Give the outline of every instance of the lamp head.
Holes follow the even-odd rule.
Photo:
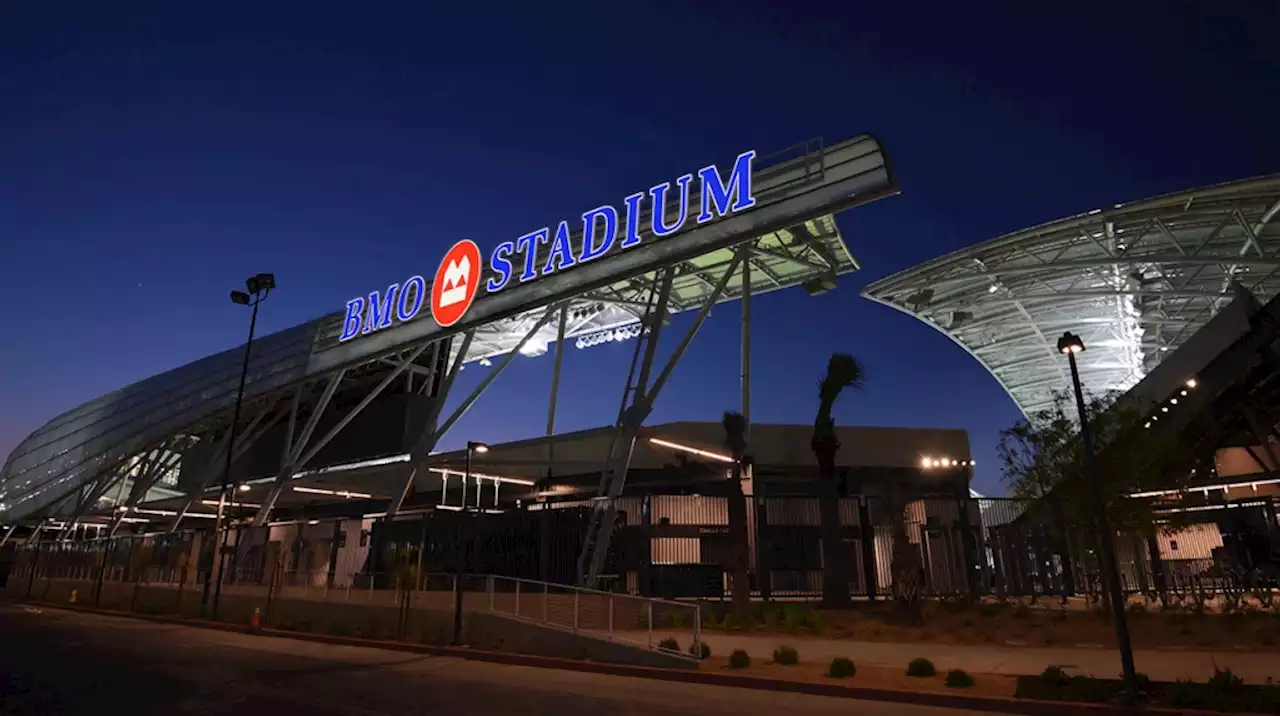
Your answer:
[[[487,444],[480,442],[468,441],[467,446],[468,450],[479,454],[483,454],[489,452],[489,447]]]
[[[1060,352],[1064,354],[1069,354],[1080,353],[1084,351],[1085,347],[1080,337],[1070,332],[1066,332],[1058,341],[1057,347]]]
[[[244,291],[233,290],[230,295],[232,302],[241,305],[249,305],[250,301],[250,295]]]
[[[259,273],[254,278],[256,281],[260,290],[269,291],[276,288],[274,274],[268,273]]]

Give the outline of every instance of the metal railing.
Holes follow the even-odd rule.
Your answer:
[[[701,642],[701,608],[695,604],[635,596],[527,579],[490,575],[487,579],[487,608],[492,613],[548,627],[637,646],[690,659],[699,658],[693,645]],[[672,639],[677,646],[672,649]]]

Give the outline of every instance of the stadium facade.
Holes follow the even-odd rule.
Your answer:
[[[1055,341],[1067,330],[1082,337],[1086,350],[1078,359],[1083,388],[1096,394],[1120,394],[1124,404],[1144,412],[1143,429],[1166,434],[1188,448],[1186,490],[1133,484],[1134,499],[1153,499],[1164,512],[1192,511],[1198,524],[1180,532],[1154,534],[1135,544],[1120,540],[1130,589],[1166,588],[1177,580],[1203,588],[1210,577],[1225,585],[1234,576],[1257,588],[1280,585],[1280,488],[1280,297],[1280,175],[1215,185],[1104,208],[1030,228],[965,248],[874,282],[864,289],[864,296],[915,317],[952,339],[987,369],[1030,421],[1073,387],[1066,363]],[[1032,539],[1037,557],[1029,564],[1070,564],[1072,551],[1064,537]],[[1061,586],[1072,570],[1059,568],[1039,576]],[[1130,444],[1115,444],[1102,449],[1131,450]]]
[[[0,471],[0,522],[27,541],[133,533],[212,561],[207,530],[224,510],[236,528],[225,534],[231,579],[266,584],[272,568],[312,584],[375,583],[407,549],[424,569],[483,572],[673,596],[722,596],[734,552],[732,507],[745,500],[752,592],[761,596],[815,596],[831,559],[847,563],[852,593],[872,596],[891,587],[895,549],[906,543],[919,556],[928,594],[1072,592],[1089,571],[1089,546],[1072,542],[1069,525],[1033,524],[1016,501],[982,499],[968,489],[973,464],[963,431],[842,427],[836,491],[824,492],[808,444],[811,427],[751,423],[745,479],[736,482],[720,424],[645,424],[654,402],[714,304],[739,300],[742,311],[742,411],[750,421],[751,298],[788,287],[821,294],[858,267],[835,224],[834,214],[898,192],[879,143],[864,135],[829,146],[812,141],[766,157],[745,151],[726,168],[707,167],[500,244],[486,257],[469,241],[447,251],[431,282],[418,273],[350,300],[343,311],[253,341],[238,437],[230,438],[243,346],[128,386],[54,418],[21,443]],[[1280,498],[1280,421],[1271,346],[1280,335],[1274,307],[1280,284],[1280,176],[1218,185],[1094,211],[985,242],[874,282],[863,295],[923,320],[958,343],[992,373],[1024,413],[1031,417],[1070,383],[1054,341],[1066,329],[1084,337],[1081,379],[1091,391],[1128,391],[1151,410],[1151,426],[1199,439],[1207,527],[1198,536],[1121,544],[1131,590],[1175,574],[1197,575],[1219,563],[1263,562],[1280,552],[1275,500]],[[554,351],[545,436],[475,451],[439,452],[436,445],[513,360]],[[616,423],[596,430],[558,435],[554,430],[563,350],[620,341],[634,343]],[[694,314],[665,363],[656,360],[671,314]],[[841,542],[835,555],[825,550],[823,500],[836,500]],[[452,396],[455,378],[465,365],[486,373],[472,393]],[[208,575],[223,568],[207,562],[190,573]]]
[[[345,309],[253,341],[247,362],[241,419],[232,430],[245,345],[122,388],[57,416],[22,441],[0,469],[0,522],[7,526],[5,538],[82,534],[133,532],[176,534],[183,529],[206,528],[222,513],[258,528],[313,510],[334,510],[348,516],[381,497],[378,513],[392,518],[446,487],[449,455],[437,455],[436,444],[514,359],[555,351],[548,414],[548,436],[553,436],[563,350],[627,340],[635,345],[616,423],[601,430],[609,436],[606,453],[594,468],[598,480],[578,561],[578,581],[592,582],[603,567],[639,438],[658,395],[714,304],[740,300],[743,312],[743,412],[750,415],[750,298],[794,286],[816,295],[834,288],[838,276],[858,269],[836,226],[834,214],[898,193],[897,186],[878,141],[865,135],[828,146],[816,139],[770,155],[743,151],[729,166],[708,166],[497,245],[487,257],[469,240],[449,249],[431,281],[416,273],[347,302]],[[671,314],[693,313],[692,323],[663,363],[656,358]],[[486,372],[478,387],[466,396],[451,395],[455,378],[464,367]],[[505,495],[523,495],[532,478],[511,473],[491,484]],[[330,485],[335,476],[360,477],[356,484]],[[968,445],[947,447],[957,461]],[[916,452],[932,449],[920,440]]]

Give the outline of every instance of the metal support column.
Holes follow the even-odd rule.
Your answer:
[[[554,470],[554,432],[559,388],[564,352],[564,345],[569,301],[561,304],[557,330],[556,349],[553,365],[553,370],[546,428],[547,451],[546,479],[552,479]]]
[[[109,490],[117,484],[123,482],[126,471],[118,466],[115,471],[101,476],[88,488],[83,497],[76,505],[56,539],[62,540],[80,518],[95,505],[98,500]]]
[[[615,525],[616,503],[624,486],[638,431],[651,411],[658,396],[742,261],[742,253],[737,253],[702,305],[693,322],[651,385],[646,385],[655,355],[674,269],[667,270],[645,353],[631,406],[623,411],[610,455],[610,462],[602,476],[599,495],[593,506],[591,519],[578,563],[578,578],[582,586],[593,587],[603,567]]]
[[[406,482],[398,497],[394,499],[386,514],[389,517],[397,513],[413,490],[414,481],[421,464],[430,454],[438,442],[474,404],[477,400],[497,378],[515,359],[523,348],[547,323],[559,308],[559,304],[553,304],[546,309],[541,317],[534,325],[458,406],[445,421],[437,426],[437,420],[448,390],[443,388],[430,417],[425,424],[424,432],[410,452],[410,467]],[[469,331],[446,380],[447,388],[451,388],[456,375],[460,371],[474,333]]]
[[[304,387],[300,385],[295,394],[289,415],[289,429],[286,434],[284,451],[280,468],[268,494],[263,500],[252,522],[254,527],[261,527],[266,521],[283,488],[303,463],[302,455],[319,423],[346,375],[346,369],[338,371],[330,376],[319,399],[309,415],[301,433],[294,437],[293,430]],[[395,372],[390,377],[395,378]],[[385,387],[384,383],[378,389]]]
[[[263,409],[236,438],[232,460],[238,460],[265,434],[283,417],[283,413],[273,410],[277,403],[273,402]],[[190,492],[167,531],[174,534],[187,513],[196,502],[202,499],[210,482],[217,475],[217,464],[225,455],[230,439],[230,431],[227,431],[220,439],[214,455],[195,489]],[[273,417],[260,426],[266,416],[274,412]]]
[[[108,531],[108,537],[112,537],[116,534],[124,519],[137,503],[144,498],[146,494],[166,471],[176,465],[181,456],[177,456],[166,463],[161,463],[158,459],[152,462],[132,478],[133,482],[128,500],[122,509],[117,508]]]
[[[429,439],[435,432],[443,405],[462,366],[476,331],[472,330],[466,333],[458,352],[441,381],[439,390],[423,423],[422,434],[409,446],[410,462],[405,483],[398,494],[391,502],[386,513],[388,519],[398,513],[407,497],[412,493],[418,467],[413,458],[420,444]],[[434,444],[426,450],[427,454],[434,448]],[[442,503],[446,500],[442,494]]]
[[[744,419],[746,428],[744,437],[747,443],[749,452],[751,424],[751,302],[752,296],[751,273],[751,243],[746,243],[739,250],[742,264],[741,315],[741,370],[740,374],[741,392],[741,404],[740,411]]]
[[[8,542],[18,527],[18,523],[14,522],[5,532],[3,538],[0,538],[0,549],[2,549]]]

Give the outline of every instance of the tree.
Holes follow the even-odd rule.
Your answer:
[[[1004,477],[1014,496],[1028,500],[1026,514],[1030,521],[1052,529],[1064,560],[1084,559],[1088,570],[1100,571],[1100,565],[1087,556],[1099,548],[1091,490],[1095,484],[1101,491],[1111,526],[1117,533],[1152,537],[1158,532],[1173,532],[1183,528],[1192,520],[1186,511],[1170,510],[1182,504],[1186,494],[1180,493],[1158,499],[1129,497],[1136,492],[1182,489],[1188,484],[1196,454],[1178,434],[1150,421],[1143,407],[1114,393],[1087,396],[1084,410],[1094,440],[1096,473],[1087,474],[1077,420],[1079,412],[1072,394],[1056,391],[1049,407],[1003,431],[997,450]],[[1083,588],[1105,605],[1108,599],[1100,581],[1092,580]],[[1069,548],[1073,542],[1084,550]],[[1064,577],[1072,576],[1072,570],[1065,570]]]
[[[731,492],[729,497],[728,514],[733,550],[731,569],[731,592],[733,616],[742,624],[750,614],[749,547],[746,498],[742,486],[743,472],[747,446],[747,421],[742,414],[735,412],[724,412],[722,422],[725,432],[725,446],[729,449],[733,459]]]
[[[997,449],[1004,478],[1014,497],[1030,500],[1028,510],[1055,509],[1071,530],[1092,532],[1093,512],[1089,495],[1090,481],[1095,481],[1101,488],[1113,528],[1150,536],[1161,530],[1176,530],[1185,524],[1182,514],[1166,511],[1177,502],[1166,498],[1157,504],[1153,500],[1128,497],[1136,491],[1179,490],[1189,482],[1194,453],[1176,434],[1152,428],[1144,411],[1113,393],[1087,396],[1085,409],[1095,446],[1097,475],[1089,476],[1084,473],[1083,444],[1079,437],[1076,405],[1072,394],[1056,391],[1050,406],[1002,431]]]
[[[829,360],[825,374],[818,384],[819,404],[815,419],[811,447],[818,466],[820,482],[820,506],[823,553],[823,599],[826,606],[844,606],[850,604],[848,561],[843,545],[839,511],[839,493],[836,477],[836,455],[841,445],[836,434],[832,410],[836,400],[846,388],[862,389],[864,381],[864,371],[857,359],[848,354],[833,354]]]

